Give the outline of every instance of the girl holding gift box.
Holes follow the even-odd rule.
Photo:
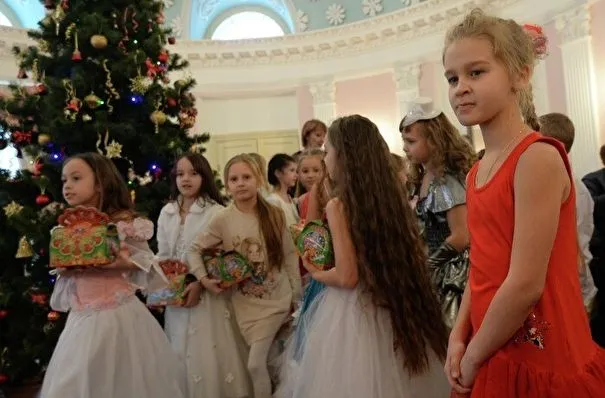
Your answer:
[[[235,398],[248,397],[250,393],[250,386],[244,360],[246,353],[246,348],[233,317],[225,315],[232,312],[228,291],[217,295],[203,289],[198,280],[187,285],[185,289],[183,307],[167,306],[165,314],[165,330],[173,347],[187,366],[190,398]],[[158,256],[160,260],[171,259],[187,262],[187,252],[196,236],[206,230],[211,220],[223,207],[224,203],[207,160],[201,154],[189,153],[182,156],[177,162],[171,174],[172,184],[172,201],[162,208],[158,221]],[[190,266],[187,271],[198,279],[204,275],[203,267]]]
[[[292,361],[287,358],[285,365],[291,369],[278,392],[278,397],[299,398],[319,397],[340,398],[447,397],[449,392],[447,380],[443,375],[441,360],[445,358],[447,333],[441,318],[439,304],[433,292],[426,266],[426,258],[419,237],[413,213],[407,202],[406,192],[391,164],[388,147],[374,123],[362,116],[356,115],[337,119],[328,130],[325,162],[333,187],[333,198],[327,203],[326,212],[333,243],[335,266],[328,270],[320,270],[310,264],[305,255],[303,260],[312,277],[327,286],[314,300],[303,317],[307,320],[304,349],[296,367],[289,367]]]
[[[234,202],[214,217],[205,233],[200,234],[189,250],[189,266],[200,269],[201,282],[207,289],[216,294],[222,292],[218,286],[221,281],[206,276],[201,254],[204,249],[219,247],[224,250],[235,250],[245,256],[254,267],[253,276],[231,288],[232,294],[231,298],[237,323],[246,342],[250,348],[247,364],[249,373],[252,380],[255,398],[271,398],[271,384],[268,368],[267,358],[275,335],[287,319],[294,305],[300,297],[301,289],[297,258],[292,240],[285,221],[283,211],[269,204],[261,195],[259,189],[261,178],[259,168],[250,156],[243,154],[230,159],[225,168],[224,178],[228,191],[233,198]]]
[[[50,300],[51,307],[57,311],[71,311],[64,328],[47,369],[40,397],[49,398],[76,397],[81,398],[130,397],[188,398],[184,367],[177,357],[158,323],[135,295],[137,289],[151,287],[156,282],[155,257],[145,242],[153,236],[153,223],[138,217],[134,213],[129,191],[116,168],[110,160],[96,153],[83,153],[65,160],[62,173],[63,195],[69,206],[85,206],[105,212],[117,226],[121,243],[120,248],[115,248],[115,260],[111,264],[71,270],[61,269]]]

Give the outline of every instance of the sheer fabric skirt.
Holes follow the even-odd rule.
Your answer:
[[[402,358],[393,349],[393,332],[388,312],[376,307],[356,289],[349,290],[330,287],[321,291],[300,320],[305,329],[302,335],[305,340],[300,352],[301,342],[297,340],[297,332],[289,342],[282,358],[281,383],[275,395],[279,398],[307,398],[311,397],[342,398],[431,398],[449,397],[450,388],[443,371],[443,365],[431,351],[430,358],[430,369],[422,375],[410,376],[403,368]]]

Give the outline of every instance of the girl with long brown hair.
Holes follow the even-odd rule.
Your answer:
[[[440,298],[444,320],[448,327],[452,327],[457,316],[466,283],[469,265],[468,256],[469,237],[466,222],[466,176],[475,160],[474,151],[448,119],[443,112],[434,108],[432,100],[425,98],[419,98],[412,103],[410,111],[402,120],[399,127],[404,143],[404,150],[412,163],[411,171],[412,199],[417,215],[422,225],[423,237],[428,247],[428,262],[434,287]]]
[[[153,223],[135,215],[127,186],[111,160],[96,153],[81,153],[64,161],[62,173],[63,195],[68,205],[89,208],[78,210],[91,217],[95,217],[94,209],[106,213],[118,229],[121,247],[114,252],[114,260],[111,264],[75,270],[61,268],[49,303],[55,311],[70,312],[47,369],[40,396],[47,398],[74,396],[85,398],[123,397],[188,398],[185,368],[172,349],[159,324],[135,295],[137,289],[153,288],[152,283],[156,279],[155,257],[146,243],[153,235]],[[67,241],[62,244],[67,247],[78,243]]]
[[[261,174],[258,165],[249,155],[241,154],[230,159],[225,167],[224,176],[228,191],[234,202],[216,215],[205,232],[199,235],[191,247],[188,258],[190,266],[201,270],[200,277],[206,288],[215,294],[220,294],[222,290],[218,286],[219,280],[209,279],[200,254],[203,249],[218,247],[225,250],[235,250],[245,256],[254,269],[252,277],[231,289],[231,299],[237,323],[246,343],[250,347],[247,364],[249,375],[252,381],[255,398],[271,398],[271,382],[268,370],[267,358],[276,333],[287,320],[291,310],[301,297],[301,284],[298,269],[298,260],[282,210],[268,203],[260,193]]]
[[[329,270],[319,271],[304,260],[312,278],[328,286],[315,299],[304,317],[308,319],[305,347],[290,377],[284,380],[280,390],[281,394],[295,398],[321,397],[342,398],[443,397],[448,395],[446,378],[440,373],[446,352],[446,328],[442,321],[438,302],[432,290],[414,216],[407,202],[406,191],[392,166],[388,147],[374,123],[362,116],[354,115],[338,119],[329,127],[325,160],[329,176],[333,183],[333,197],[326,206],[327,219],[333,242],[335,266]]]

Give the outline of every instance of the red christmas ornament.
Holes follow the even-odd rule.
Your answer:
[[[59,313],[55,311],[48,312],[47,319],[52,322],[59,320],[60,316],[60,314]]]
[[[8,315],[8,311],[6,310],[0,310],[0,319],[3,319],[7,317]]]
[[[168,97],[167,102],[168,107],[176,107],[177,105],[177,101],[173,98],[169,98]]]
[[[169,55],[167,51],[163,50],[159,53],[158,60],[162,63],[167,63],[169,60]]]
[[[36,85],[35,89],[37,94],[39,95],[43,95],[47,94],[48,90],[44,83],[40,83]]]
[[[32,302],[41,305],[46,305],[48,297],[48,295],[44,293],[33,293],[32,292],[31,297]]]
[[[174,45],[176,41],[175,37],[168,37],[168,43],[172,45]]]
[[[160,14],[156,19],[157,24],[163,24],[165,20],[164,16],[162,15],[164,14]]]
[[[82,56],[80,51],[79,50],[75,50],[72,55],[72,61],[77,62],[83,61],[82,60]]]
[[[4,374],[0,374],[0,384],[3,384],[7,382],[9,378],[8,377],[8,376]]]
[[[47,10],[51,10],[54,9],[55,5],[53,0],[45,0],[44,5]]]
[[[46,251],[45,248],[40,248],[39,253],[40,256],[44,256],[46,255]]]
[[[16,131],[11,134],[12,140],[15,144],[19,145],[27,143],[27,144],[31,143],[32,134],[30,132],[29,132]]]
[[[40,205],[38,206],[43,206],[48,204],[49,202],[50,204],[50,199],[48,195],[42,194],[41,194],[37,196],[36,200],[36,204]]]

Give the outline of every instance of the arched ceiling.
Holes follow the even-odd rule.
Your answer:
[[[263,12],[275,19],[291,33],[321,29],[362,20],[427,1],[428,0],[163,0],[165,7],[166,24],[173,29],[177,38],[196,40],[209,37],[212,30],[220,20],[240,10],[253,10]],[[7,16],[14,26],[29,28],[36,28],[38,21],[44,17],[45,11],[39,0],[0,0],[0,11]]]

